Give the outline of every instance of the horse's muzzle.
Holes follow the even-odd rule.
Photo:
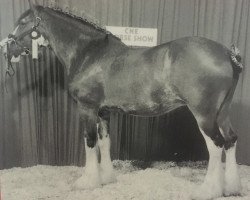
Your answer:
[[[6,38],[5,38],[1,41],[0,42],[0,47],[2,47],[6,45],[9,39],[8,37]]]
[[[3,53],[6,54],[7,52],[7,43],[9,39],[10,38],[5,38],[1,41],[0,42],[0,48],[3,48]]]

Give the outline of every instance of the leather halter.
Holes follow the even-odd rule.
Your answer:
[[[14,76],[15,72],[14,68],[13,67],[11,62],[11,58],[8,52],[9,52],[10,46],[9,41],[12,41],[23,50],[28,54],[30,52],[29,48],[26,47],[19,43],[19,41],[28,35],[33,39],[35,39],[39,38],[41,34],[40,33],[37,29],[37,28],[40,24],[41,19],[40,17],[36,17],[36,24],[30,29],[26,31],[18,36],[12,35],[14,34],[9,34],[8,36],[7,49],[7,53],[6,58],[7,56],[8,67],[6,71],[6,75],[11,76],[9,77]],[[34,32],[34,30],[37,34],[37,36],[35,37],[32,36],[32,32]]]
[[[33,27],[32,25],[32,28],[26,31],[18,36],[12,35],[14,34],[10,34],[9,33],[8,38],[11,40],[15,42],[15,44],[19,46],[20,47],[22,48],[20,49],[28,50],[28,48],[24,46],[21,45],[18,41],[22,39],[28,35],[30,35],[32,39],[38,39],[36,38],[40,37],[41,34],[40,33],[37,29],[38,25],[39,26],[41,19],[40,17],[36,17],[37,22],[36,23]],[[32,32],[35,32],[33,31],[37,32],[37,36],[35,37],[32,36]]]

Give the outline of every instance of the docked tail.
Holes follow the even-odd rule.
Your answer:
[[[238,48],[233,44],[234,45],[231,45],[230,53],[231,63],[232,61],[234,71],[238,73],[238,74],[242,72],[243,66],[241,62],[241,58],[240,53]]]

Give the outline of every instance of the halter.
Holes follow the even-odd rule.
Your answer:
[[[40,17],[36,17],[36,23],[32,28],[28,30],[16,37],[15,35],[11,34],[8,35],[7,48],[7,56],[6,54],[7,62],[7,66],[8,66],[6,70],[5,80],[5,84],[6,92],[9,92],[7,91],[6,82],[6,76],[7,74],[10,78],[11,77],[15,75],[15,71],[12,64],[11,59],[11,58],[8,52],[10,51],[10,46],[9,42],[13,42],[28,54],[30,52],[29,48],[26,47],[19,43],[19,41],[28,35],[33,39],[36,39],[40,37],[41,35],[37,28],[40,24],[41,19]],[[38,34],[31,34],[35,32]]]
[[[16,44],[23,49],[29,49],[26,47],[21,45],[18,41],[21,39],[22,39],[28,35],[31,35],[29,36],[33,39],[36,39],[40,37],[41,35],[39,31],[38,32],[37,28],[40,24],[41,19],[40,17],[36,17],[37,22],[36,23],[33,27],[32,25],[32,28],[28,30],[21,34],[17,37],[15,35],[11,34],[8,35],[9,40],[13,41]],[[31,33],[36,32],[37,34],[35,36]]]
[[[32,28],[28,30],[16,37],[15,35],[11,34],[8,35],[7,50],[7,57],[6,55],[8,62],[8,67],[6,71],[6,74],[9,76],[14,76],[15,72],[14,68],[13,67],[11,62],[11,58],[8,53],[9,51],[9,42],[13,42],[28,54],[30,52],[29,48],[26,47],[19,43],[19,41],[28,35],[33,39],[36,39],[40,37],[41,35],[37,28],[40,24],[41,19],[40,17],[36,17],[36,23]],[[35,32],[37,34],[32,34]]]

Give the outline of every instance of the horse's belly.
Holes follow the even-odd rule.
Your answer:
[[[142,85],[134,84],[127,86],[116,85],[110,89],[106,96],[103,106],[106,106],[112,108],[116,108],[126,113],[134,115],[144,116],[148,116],[161,115],[171,111],[181,106],[185,105],[185,101],[178,95],[178,92],[173,89],[169,85],[165,84],[165,86],[159,85],[152,83],[148,84],[146,83]]]

